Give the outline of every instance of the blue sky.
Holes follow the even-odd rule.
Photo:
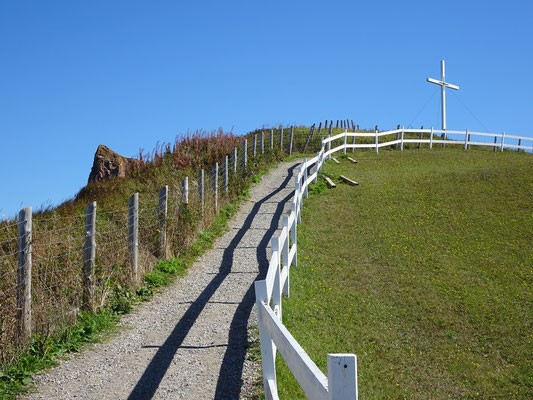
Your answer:
[[[157,141],[169,141],[188,130],[221,128],[240,134],[259,127],[281,124],[310,124],[326,119],[351,118],[362,127],[440,126],[440,99],[437,87],[426,82],[426,77],[439,78],[440,59],[446,59],[448,81],[462,87],[458,93],[448,93],[448,129],[477,129],[531,137],[533,40],[533,3],[525,1],[488,2],[484,1],[380,1],[366,2],[344,1],[223,1],[4,1],[0,3],[0,132],[2,155],[0,159],[0,215],[12,216],[22,207],[55,204],[73,196],[86,182],[97,146],[102,142],[123,155],[135,156],[140,148],[152,149]]]

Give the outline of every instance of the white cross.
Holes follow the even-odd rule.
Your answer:
[[[446,130],[446,102],[445,91],[446,87],[451,89],[458,90],[460,86],[458,86],[445,82],[445,61],[441,60],[441,81],[427,77],[427,81],[441,86],[441,104],[442,126],[442,130]]]

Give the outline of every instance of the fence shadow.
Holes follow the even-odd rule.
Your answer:
[[[255,203],[249,215],[224,252],[219,271],[200,294],[183,315],[165,341],[159,348],[129,396],[128,400],[138,400],[151,399],[159,386],[175,355],[198,317],[222,283],[231,271],[235,249],[250,227],[262,204],[263,204],[287,186],[292,180],[293,172],[297,165],[289,167],[289,173],[279,187]],[[242,301],[235,312],[230,328],[228,347],[225,354],[217,385],[215,399],[229,399],[238,398],[242,384],[242,372],[247,343],[247,322],[255,301],[253,284],[247,291]],[[274,214],[269,228],[263,237],[257,251],[257,259],[260,269],[257,279],[262,279],[266,273],[268,266],[266,251],[270,239],[276,230],[282,214],[284,204],[292,197],[292,193],[279,203]]]

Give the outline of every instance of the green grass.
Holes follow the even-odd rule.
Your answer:
[[[298,231],[299,266],[291,270],[291,297],[284,300],[284,323],[318,366],[327,373],[327,353],[355,353],[358,357],[359,394],[363,399],[442,399],[447,398],[488,399],[528,399],[533,397],[533,314],[532,310],[533,254],[533,156],[511,152],[468,151],[447,148],[432,150],[384,151],[377,155],[370,152],[354,153],[360,164],[355,165],[341,158],[341,166],[328,162],[322,171],[337,182],[337,188],[328,190],[322,183],[311,189],[309,199],[304,201],[303,222]],[[278,387],[282,398],[306,398],[278,354]],[[356,188],[339,182],[341,174],[354,178],[360,184]]]

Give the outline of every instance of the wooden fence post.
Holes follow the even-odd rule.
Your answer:
[[[322,122],[320,122],[319,125],[317,134],[320,134],[322,127]]]
[[[129,198],[128,205],[128,244],[130,256],[130,261],[132,277],[133,287],[135,287],[137,283],[138,277],[138,199],[139,193],[135,193]]]
[[[504,150],[504,139],[505,135],[503,131],[502,133],[501,146],[501,152],[505,151]]]
[[[214,207],[215,215],[218,211],[218,175],[219,173],[218,162],[216,162],[213,167],[212,174],[212,184],[214,195]]]
[[[264,153],[264,131],[261,131],[260,136],[260,154],[263,155]]]
[[[404,126],[402,126],[401,131],[400,147],[400,151],[403,151],[404,149],[404,135],[405,131]]]
[[[237,160],[238,156],[237,147],[235,147],[233,151],[232,161],[233,167],[233,171],[234,177],[237,173]]]
[[[167,250],[166,233],[167,223],[168,201],[168,187],[167,185],[159,190],[158,196],[159,200],[158,211],[158,222],[159,236],[157,254],[157,258],[167,258]]]
[[[420,132],[419,137],[418,149],[420,150],[421,148],[421,142],[423,138],[423,134],[424,133]],[[423,127],[422,125],[420,129],[423,129]]]
[[[336,128],[339,128],[339,120],[337,120],[336,124]]]
[[[16,295],[18,332],[20,343],[24,344],[31,338],[31,310],[32,272],[32,207],[28,207],[21,210],[18,215],[18,258]]]
[[[494,144],[493,151],[496,152],[497,150],[497,145],[496,147],[497,141],[497,136],[495,136],[494,139]]]
[[[328,372],[328,400],[338,400],[353,399],[357,400],[358,396],[357,379],[357,359],[355,355],[351,354],[328,354],[327,358]]]
[[[270,149],[273,150],[274,146],[274,129],[271,129],[270,132]]]
[[[295,203],[291,203],[291,215],[293,212],[295,216],[295,220],[292,227],[291,232],[291,246],[293,245],[297,245],[297,214],[296,205]],[[293,261],[292,265],[297,266],[297,251],[296,251],[293,258]]]
[[[84,250],[83,273],[83,279],[82,308],[87,311],[91,312],[95,312],[94,301],[94,288],[95,280],[94,275],[96,246],[96,202],[92,202],[85,208],[85,237]]]
[[[303,165],[304,165],[303,184],[307,181],[308,175],[308,169],[306,164],[307,162],[307,158],[304,158]],[[304,192],[305,198],[308,198],[308,185],[306,185],[305,188]]]
[[[188,178],[187,176],[182,180],[181,185],[181,189],[182,187],[181,193],[182,203],[184,204],[188,204],[189,202],[189,189]]]
[[[377,155],[379,151],[378,142],[379,142],[378,137],[378,126],[376,126],[375,129],[375,152]]]
[[[283,152],[283,128],[281,127],[280,126],[279,142],[280,152]]]
[[[289,155],[293,154],[292,153],[293,141],[294,130],[294,126],[292,125],[290,129],[289,149]]]
[[[224,193],[227,194],[228,192],[228,156],[226,155],[223,160],[223,176],[222,174],[223,181],[223,185]]]
[[[244,139],[242,146],[243,152],[242,156],[243,158],[243,163],[244,173],[246,173],[247,165],[247,139]]]
[[[204,214],[204,170],[203,168],[199,170],[198,179],[198,191],[201,210],[202,217]]]
[[[260,340],[261,356],[263,375],[263,383],[265,390],[265,400],[273,400],[269,389],[269,381],[273,382],[273,386],[277,388],[275,362],[276,356],[276,350],[273,344],[271,336],[268,331],[261,322],[262,320],[263,307],[262,303],[268,304],[268,295],[266,283],[267,280],[255,281],[254,286],[256,295],[256,299],[258,314]]]
[[[256,151],[257,145],[257,134],[254,134],[252,140],[252,154],[254,158],[257,154],[257,149]]]
[[[430,139],[429,148],[432,149],[433,141],[433,128],[432,126],[430,133]]]

